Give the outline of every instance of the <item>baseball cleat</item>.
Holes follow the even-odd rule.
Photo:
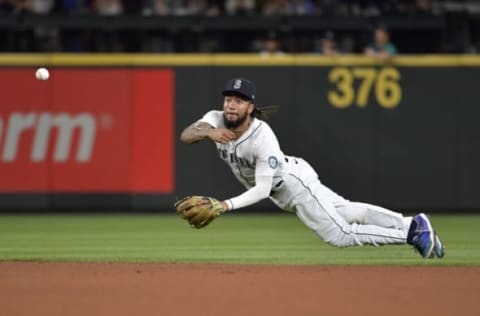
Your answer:
[[[413,245],[416,250],[421,254],[423,258],[434,258],[434,253],[433,251],[435,243],[435,233],[426,215],[421,213],[413,217],[412,221],[407,237],[407,243]]]
[[[445,249],[437,234],[434,231],[434,245],[433,252],[435,256],[439,258],[443,258],[445,254]]]

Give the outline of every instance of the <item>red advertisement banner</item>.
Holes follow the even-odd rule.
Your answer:
[[[47,81],[37,81],[34,76],[35,69],[0,69],[0,83],[2,90],[0,97],[0,192],[77,192],[86,193],[107,192],[170,193],[174,188],[174,114],[173,110],[174,94],[173,71],[169,69],[101,69],[97,68],[63,69],[50,69],[51,78]]]

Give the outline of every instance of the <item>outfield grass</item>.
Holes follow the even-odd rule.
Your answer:
[[[293,215],[282,213],[278,215],[238,215],[230,214],[220,217],[208,227],[200,230],[189,228],[186,222],[173,215],[0,215],[0,261],[88,261],[111,262],[187,262],[283,264],[381,264],[404,265],[480,265],[480,216],[450,216],[438,215],[430,217],[446,246],[448,255],[442,260],[432,260],[422,259],[410,246],[396,245],[377,247],[366,246],[362,247],[336,248],[323,243]]]

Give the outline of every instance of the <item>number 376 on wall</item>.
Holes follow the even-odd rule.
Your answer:
[[[372,67],[366,68],[354,68],[336,67],[331,70],[328,77],[329,81],[335,85],[335,90],[328,91],[327,97],[330,104],[336,108],[346,108],[352,105],[360,107],[366,107],[373,88],[375,100],[377,104],[384,108],[391,109],[396,107],[400,103],[402,96],[402,90],[400,84],[400,74],[398,70],[392,67],[388,67],[377,69]]]

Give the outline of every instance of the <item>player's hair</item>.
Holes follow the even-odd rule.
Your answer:
[[[271,105],[269,106],[260,107],[254,106],[254,111],[250,114],[254,117],[263,120],[267,120],[269,119],[271,114],[279,111],[279,106],[277,105]]]

